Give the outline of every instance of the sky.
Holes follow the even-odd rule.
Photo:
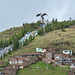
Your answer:
[[[47,20],[51,21],[53,18],[57,18],[59,22],[60,21],[67,20],[70,18],[68,17],[72,17],[72,19],[75,19],[75,0],[0,0],[0,32],[5,30],[7,29],[11,29],[9,28],[15,27],[22,26],[23,23],[28,23],[35,22],[41,19],[40,17],[36,17],[36,14],[41,13],[47,13],[48,15],[49,16],[45,16],[45,20],[49,19]]]

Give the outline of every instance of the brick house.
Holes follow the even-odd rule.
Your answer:
[[[8,75],[8,74],[3,72],[3,70],[0,70],[0,75]]]
[[[47,48],[46,51],[46,61],[47,63],[51,63],[52,62],[53,63],[55,59],[54,56],[54,55],[58,53],[59,49],[51,48]]]
[[[9,75],[7,73],[1,72],[0,71],[0,75]]]
[[[75,63],[75,58],[67,58],[63,60],[63,65],[70,65]]]
[[[24,60],[26,59],[22,57],[23,58],[11,58],[9,61],[10,65],[14,65],[12,66],[18,65],[20,69],[21,68],[24,68],[28,63],[28,61],[29,59]]]
[[[53,61],[52,57],[52,53],[50,52],[46,52],[46,61],[47,63],[51,63]]]
[[[72,61],[72,59],[70,58],[65,58],[63,61],[63,65],[71,65]]]
[[[63,58],[66,59],[67,58],[71,58],[70,54],[63,54]]]
[[[75,75],[75,71],[68,71],[68,75]]]
[[[58,43],[55,43],[55,45],[62,46],[70,45],[69,42],[62,42]]]
[[[16,57],[18,58],[14,57],[16,58],[11,58],[9,61],[10,65],[14,65],[12,66],[18,65],[20,69],[21,67],[21,69],[25,67],[26,67],[26,66],[36,62],[37,60],[38,62],[38,57]]]
[[[16,75],[17,71],[19,70],[19,66],[17,65],[13,66],[8,66],[4,68],[3,73],[7,75]]]
[[[58,65],[62,65],[63,61],[62,54],[55,54],[54,59],[55,57],[55,61],[54,64]]]
[[[24,57],[35,57],[42,56],[42,53],[22,53],[21,56]]]
[[[75,25],[71,26],[68,28],[75,29]]]
[[[72,62],[70,68],[73,70],[75,70],[75,58],[72,58]]]
[[[52,47],[47,47],[46,50],[46,52],[51,52],[57,54],[58,54],[59,50],[57,47],[57,49]]]
[[[68,58],[71,58],[70,54],[63,54],[63,65],[69,65],[73,62]]]
[[[70,68],[73,69],[75,69],[75,63],[71,63],[71,64]]]

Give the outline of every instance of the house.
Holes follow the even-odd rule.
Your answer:
[[[63,60],[63,65],[70,65],[75,63],[75,58],[67,58]]]
[[[75,70],[75,58],[72,58],[72,62],[70,68],[73,70]]]
[[[55,54],[54,59],[55,57],[55,62],[54,63],[58,65],[62,65],[63,61],[62,54]]]
[[[71,65],[72,61],[72,59],[70,58],[66,58],[64,59],[63,60],[63,65]]]
[[[46,48],[46,62],[49,63],[54,62],[54,59],[55,61],[54,55],[58,53],[59,49],[51,48]]]
[[[46,49],[38,48],[36,48],[36,52],[38,52],[45,53],[46,51]]]
[[[36,52],[42,52],[44,50],[41,48],[36,48]]]
[[[37,60],[38,62],[38,57],[17,57],[9,59],[10,66],[11,64],[13,66],[18,65],[20,69],[21,69],[27,66],[28,65],[29,65],[36,62]]]
[[[75,29],[75,25],[71,26],[68,28]]]
[[[70,54],[63,54],[63,65],[70,65],[72,62],[73,61],[69,58],[71,58]]]
[[[70,68],[73,69],[75,69],[75,63],[71,63],[71,64]]]
[[[19,69],[18,65],[12,66],[14,65],[10,66],[12,65],[8,66],[3,69],[3,73],[7,74],[8,75],[16,75],[16,74]]]
[[[53,62],[54,58],[54,55],[52,55],[52,52],[46,52],[46,62],[49,63]]]
[[[0,71],[0,75],[7,75],[9,74],[2,72],[4,71]]]
[[[68,71],[68,75],[75,75],[75,71]]]
[[[69,42],[62,42],[58,43],[55,43],[55,45],[62,46],[70,45]]]
[[[21,56],[24,57],[37,57],[42,56],[42,53],[22,53]]]
[[[14,58],[21,58],[23,56],[19,55],[15,55]]]
[[[27,61],[22,57],[18,58],[11,58],[9,61],[10,65],[14,65],[12,66],[18,65],[20,69],[21,68],[24,68],[26,65]]]
[[[63,60],[67,58],[71,58],[70,54],[63,54]]]
[[[63,50],[63,54],[68,54],[72,55],[72,50]]]
[[[46,50],[46,52],[51,52],[55,54],[58,54],[59,50],[57,47],[57,49],[52,47],[47,47]]]

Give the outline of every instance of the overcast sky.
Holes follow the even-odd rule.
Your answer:
[[[70,16],[71,17],[73,18],[71,19],[75,19],[75,0],[0,0],[0,32],[4,30],[8,29],[12,27],[22,26],[22,24],[28,22],[28,23],[33,22],[37,22],[35,21],[40,20],[40,17],[36,17],[36,14],[41,13],[47,13],[48,15],[49,16],[45,16],[46,21],[48,19],[50,22],[53,18],[57,18],[59,21],[64,20],[68,20]]]

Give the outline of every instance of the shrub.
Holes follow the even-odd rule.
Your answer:
[[[61,32],[66,32],[66,30],[64,29],[60,29],[63,31]]]

